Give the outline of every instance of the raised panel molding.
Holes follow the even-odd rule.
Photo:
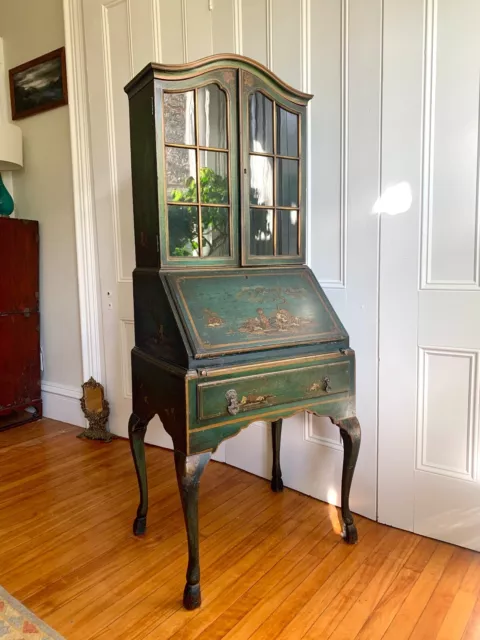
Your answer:
[[[313,420],[314,416],[310,413],[305,412],[304,417],[304,440],[318,445],[321,445],[334,450],[343,451],[343,446],[339,430],[338,433],[338,438],[333,438],[315,433]],[[337,429],[339,428],[332,425],[332,428]]]
[[[311,17],[311,0],[302,0],[301,9],[301,21],[302,31],[301,35],[302,51],[301,59],[302,71],[302,81],[301,90],[307,93],[311,93],[311,39],[310,35]],[[306,228],[307,232],[306,249],[306,259],[307,265],[311,266],[311,191],[310,187],[311,183],[311,135],[309,135],[307,141],[306,181],[307,185],[306,214]],[[307,104],[307,125],[308,131],[311,131],[311,104]]]
[[[274,56],[273,47],[273,0],[266,0],[266,25],[267,31],[266,35],[267,47],[267,57],[266,66],[274,72],[273,63]]]
[[[66,56],[72,165],[73,193],[80,316],[83,379],[88,380],[91,376],[101,383],[105,377],[104,349],[100,303],[100,290],[95,211],[95,202],[93,192],[93,175],[89,128],[88,96],[84,39],[84,26],[81,0],[63,0]]]
[[[109,155],[110,192],[112,211],[112,217],[114,237],[114,247],[117,283],[132,283],[131,270],[128,274],[124,274],[122,254],[122,241],[120,225],[119,186],[117,163],[117,150],[115,130],[115,113],[113,89],[111,43],[110,35],[109,12],[116,7],[124,6],[126,15],[128,51],[129,69],[129,75],[126,81],[134,75],[133,47],[131,36],[131,23],[130,0],[114,0],[102,6],[102,35],[105,82],[107,135]]]
[[[151,0],[152,21],[153,39],[153,49],[154,61],[158,63],[162,63],[162,54],[161,31],[161,17],[160,0]]]
[[[339,210],[340,239],[339,244],[339,277],[335,280],[323,279],[319,273],[319,280],[322,287],[326,289],[344,289],[347,285],[346,279],[347,267],[347,215],[348,193],[348,111],[349,105],[348,101],[349,63],[349,52],[348,48],[349,36],[349,0],[341,0],[341,20],[340,43],[341,58],[340,63],[341,72],[340,133],[340,177]]]
[[[434,168],[435,128],[435,113],[437,68],[438,0],[425,0],[424,70],[424,80],[422,100],[423,105],[422,146],[421,209],[421,231],[420,288],[425,290],[432,289],[452,291],[461,290],[478,290],[480,286],[480,208],[479,195],[480,173],[480,141],[477,137],[477,172],[475,206],[475,224],[472,272],[473,279],[435,279],[432,274],[432,261],[433,249],[432,245]]]
[[[479,352],[472,350],[460,350],[445,348],[420,347],[418,354],[418,385],[416,470],[475,482],[477,475],[478,424],[479,408]],[[435,375],[431,361],[436,358],[446,358],[445,366],[441,388],[431,389],[433,385],[431,378]],[[467,360],[468,372],[463,380],[458,380],[452,365],[455,359]],[[455,457],[455,445],[461,445],[462,433],[464,441],[462,455],[465,464],[448,464],[447,459],[450,452]],[[429,392],[432,391],[431,402],[435,397],[435,404],[439,405],[437,420],[430,415]],[[462,399],[455,389],[456,383],[462,390],[467,388],[465,405],[461,407]],[[444,439],[454,433],[455,442],[450,443]],[[435,461],[433,448],[444,459]],[[453,429],[451,425],[454,420],[459,422],[458,429]],[[442,422],[448,422],[446,432],[442,428]],[[450,411],[450,415],[443,415],[445,410]],[[451,385],[445,385],[445,380],[451,381]],[[459,424],[463,416],[465,424]],[[433,430],[429,441],[429,429]],[[444,386],[452,386],[449,390]],[[437,376],[439,371],[437,362]],[[463,363],[457,362],[457,366]]]
[[[243,28],[242,5],[242,0],[234,0],[234,29],[235,49],[235,53],[241,55],[243,54]]]

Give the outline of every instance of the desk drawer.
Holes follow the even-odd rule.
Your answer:
[[[231,378],[227,380],[207,381],[199,383],[197,389],[198,409],[197,414],[199,420],[208,420],[214,417],[239,415],[272,406],[291,403],[306,399],[328,396],[348,392],[351,384],[351,363],[348,359],[328,364],[317,365]]]

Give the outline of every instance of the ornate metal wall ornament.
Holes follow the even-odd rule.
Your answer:
[[[81,438],[110,442],[116,437],[107,430],[107,425],[109,414],[109,403],[105,398],[104,387],[91,377],[87,382],[82,385],[83,394],[80,400],[81,407],[84,414],[89,423],[89,427],[76,437]]]

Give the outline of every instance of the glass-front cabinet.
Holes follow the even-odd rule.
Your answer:
[[[306,110],[310,96],[291,88],[262,65],[244,57],[228,54],[179,65],[149,65],[126,86],[129,102],[133,205],[137,265],[132,274],[135,342],[131,355],[132,414],[127,427],[139,486],[140,501],[132,529],[137,536],[146,533],[148,501],[144,443],[147,424],[157,414],[173,443],[176,474],[186,523],[189,557],[183,606],[191,610],[201,603],[198,514],[198,488],[202,471],[219,444],[257,421],[271,422],[272,443],[272,490],[281,491],[280,445],[283,419],[304,411],[326,417],[339,427],[344,444],[341,501],[344,540],[350,544],[357,541],[357,532],[349,506],[349,493],[360,444],[360,428],[355,411],[355,357],[346,331],[311,269],[305,264],[306,226]]]
[[[139,172],[151,173],[151,161],[155,155],[156,175],[148,178],[148,192],[133,200],[138,210],[134,215],[157,228],[157,246],[146,251],[145,239],[151,236],[151,226],[136,238],[137,258],[145,253],[146,266],[168,267],[263,266],[270,264],[301,264],[305,263],[306,123],[306,106],[310,96],[290,87],[257,63],[230,55],[229,59],[214,57],[190,70],[187,65],[150,65],[142,83],[126,88],[130,98],[131,126],[136,128],[135,143],[143,146],[143,166],[132,167],[134,185],[138,185]],[[151,197],[154,180],[156,203]],[[143,129],[138,115],[143,110]]]

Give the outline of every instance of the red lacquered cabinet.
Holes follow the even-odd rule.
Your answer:
[[[0,217],[0,430],[40,418],[42,414],[40,371],[39,294],[39,237],[38,222]]]

